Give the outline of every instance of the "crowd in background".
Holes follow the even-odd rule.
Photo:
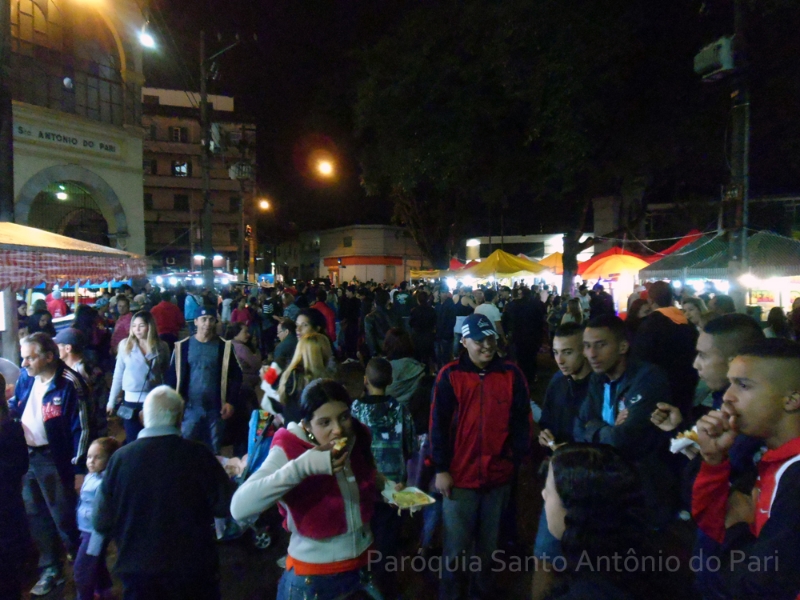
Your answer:
[[[732,299],[708,286],[700,295],[685,287],[678,296],[665,281],[641,286],[629,297],[623,321],[603,285],[581,286],[571,298],[546,285],[483,286],[358,282],[337,286],[322,280],[270,287],[234,286],[221,291],[122,286],[114,296],[105,291],[92,306],[79,304],[69,327],[56,332],[52,321],[71,312],[58,289],[31,305],[19,304],[22,371],[0,407],[0,597],[19,597],[25,565],[37,554],[39,579],[30,594],[43,596],[65,581],[65,561],[72,561],[78,598],[114,598],[105,555],[112,539],[117,546],[116,572],[128,598],[219,598],[219,567],[212,526],[232,517],[243,523],[279,506],[291,537],[278,597],[344,598],[357,593],[379,598],[402,597],[392,565],[404,519],[380,496],[413,485],[436,500],[423,508],[417,556],[441,558],[440,598],[487,597],[496,594],[492,558],[499,549],[526,555],[517,527],[520,465],[541,460],[546,480],[534,552],[533,598],[796,598],[799,593],[800,379],[800,305],[787,317],[779,307],[771,309],[764,328],[750,316],[736,314]],[[586,569],[614,555],[656,559],[669,549],[684,560],[713,556],[726,568],[693,568],[690,578],[670,578],[664,569]],[[273,441],[267,456],[234,483],[221,465],[223,453],[248,460],[253,413],[269,412]],[[558,368],[543,397],[531,397],[542,353],[553,353]],[[671,454],[677,432],[693,443]],[[110,438],[109,418],[120,419],[123,433]],[[475,557],[481,567],[474,571],[463,557]],[[687,526],[693,527],[690,541],[678,539]]]

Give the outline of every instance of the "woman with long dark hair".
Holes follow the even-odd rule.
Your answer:
[[[56,331],[52,323],[52,315],[46,310],[37,310],[28,318],[27,327],[27,335],[39,332],[43,332],[52,337],[55,337]]]
[[[565,581],[553,590],[549,598],[564,600],[588,598],[599,600],[638,600],[680,597],[673,584],[667,585],[659,574],[658,558],[649,548],[647,537],[650,531],[647,525],[644,493],[636,469],[611,446],[599,444],[571,444],[558,448],[551,459],[543,495],[548,529],[560,542],[566,568]],[[627,556],[635,556],[638,561],[625,568],[615,566],[615,554],[623,562]]]
[[[377,473],[371,451],[369,432],[350,413],[351,399],[342,385],[330,379],[312,381],[303,391],[300,406],[301,419],[276,433],[269,454],[261,466],[237,491],[231,503],[231,514],[236,519],[243,519],[263,512],[277,503],[287,517],[284,523],[291,533],[285,570],[279,584],[277,598],[281,600],[297,597],[331,600],[348,597],[362,589],[361,573],[368,563],[368,554],[373,538],[369,525],[374,509]]]

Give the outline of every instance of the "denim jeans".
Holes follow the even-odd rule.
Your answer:
[[[336,600],[348,598],[352,594],[362,589],[360,569],[331,575],[319,575],[309,576],[297,575],[292,569],[285,571],[280,580],[276,600]]]
[[[130,408],[134,411],[133,416],[129,419],[123,419],[123,426],[126,435],[124,444],[130,443],[136,440],[139,433],[144,427],[140,419],[140,414],[143,407],[143,403],[123,402],[122,406]]]
[[[219,408],[204,409],[193,406],[187,406],[185,410],[181,430],[183,438],[196,441],[203,443],[210,448],[215,455],[219,455],[223,436],[224,422],[221,417]]]
[[[444,548],[443,557],[446,561],[443,571],[439,594],[440,600],[451,600],[465,597],[463,590],[465,574],[471,575],[470,588],[470,597],[477,596],[486,599],[492,592],[493,583],[492,570],[492,554],[497,550],[501,516],[509,498],[510,485],[504,485],[484,491],[458,488],[452,488],[450,498],[443,499],[443,518]],[[480,561],[481,569],[476,572],[472,572],[469,553],[474,541],[475,555]]]
[[[440,368],[453,360],[453,352],[454,344],[453,339],[436,339],[435,347],[437,366]]]
[[[123,600],[217,600],[221,599],[219,580],[213,573],[209,579],[194,577],[180,576],[176,574],[132,574],[127,573],[118,575],[123,585]]]
[[[48,448],[40,450],[31,450],[29,454],[30,466],[23,482],[23,497],[33,539],[39,552],[39,567],[43,569],[51,567],[61,570],[63,565],[61,559],[61,544],[74,556],[80,544],[80,536],[76,520],[77,498],[72,481],[63,482]]]
[[[443,498],[440,494],[435,494],[436,502],[421,509],[423,524],[421,535],[421,541],[420,545],[424,548],[433,546],[436,530],[442,522],[442,512]]]

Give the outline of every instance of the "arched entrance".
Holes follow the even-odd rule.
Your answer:
[[[46,168],[30,178],[22,187],[15,202],[15,219],[17,223],[39,228],[92,242],[119,248],[124,250],[127,245],[128,232],[126,215],[117,195],[104,179],[87,169],[73,164]]]
[[[52,183],[36,195],[32,202],[27,225],[96,244],[109,246],[108,225],[90,191],[78,183],[69,181]]]

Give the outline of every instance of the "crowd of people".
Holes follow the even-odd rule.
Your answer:
[[[788,317],[778,307],[770,312],[765,326],[736,311],[731,298],[710,289],[698,296],[661,281],[637,288],[619,317],[612,296],[600,285],[580,287],[571,299],[544,285],[503,287],[352,283],[336,287],[326,280],[285,285],[221,290],[124,288],[76,309],[71,326],[56,332],[51,320],[71,310],[57,291],[30,307],[20,303],[20,377],[0,404],[0,598],[19,598],[30,559],[38,555],[38,580],[29,594],[43,597],[65,581],[69,561],[79,600],[116,598],[105,555],[111,542],[116,548],[115,574],[127,599],[220,599],[220,570],[216,534],[228,519],[245,524],[277,508],[290,538],[277,598],[404,597],[398,578],[401,533],[416,527],[418,564],[435,573],[439,598],[493,597],[511,550],[532,574],[532,599],[748,598],[793,599],[800,595],[800,348],[795,340],[800,307]],[[541,462],[543,506],[532,550],[520,550],[518,519],[532,507],[519,502],[521,465]],[[268,412],[274,438],[262,463],[249,456],[251,414]],[[421,524],[400,515],[391,497],[410,486],[434,501],[421,507]],[[540,357],[551,351],[558,370],[537,398]],[[247,474],[233,479],[222,456],[239,458]]]

